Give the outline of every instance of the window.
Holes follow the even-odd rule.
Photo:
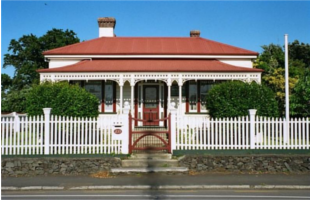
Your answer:
[[[140,109],[141,107],[143,102],[142,95],[142,86],[139,85],[138,88],[138,103]]]
[[[186,85],[188,86],[188,92],[187,101],[186,112],[193,112],[191,113],[201,112],[203,113],[207,112],[207,106],[206,97],[210,89],[216,84],[223,82],[224,81],[216,81],[216,82],[208,80],[203,80],[199,81],[190,81],[185,84]]]
[[[179,95],[179,85],[177,83],[173,83],[171,87],[171,96],[175,96],[178,97]],[[186,89],[185,84],[183,84],[182,89],[182,96],[185,97],[186,95]]]
[[[162,84],[161,89],[161,95],[160,100],[161,104],[161,108],[164,108],[164,87]]]
[[[200,101],[201,105],[200,106],[201,112],[206,112],[207,110],[206,97],[208,92],[212,87],[214,83],[213,81],[201,81],[200,84]]]
[[[111,81],[107,81],[106,80],[105,85],[104,91],[105,89],[104,96],[104,111],[107,112],[113,112],[113,98],[114,100],[113,96],[114,92],[113,82]]]
[[[144,107],[147,108],[157,108],[157,100],[158,96],[157,98],[158,87],[154,86],[148,86],[144,88],[144,93],[145,91],[144,98]]]
[[[189,84],[189,93],[188,91],[189,95],[188,97],[189,103],[189,112],[197,112],[197,82],[193,81],[190,81]]]
[[[91,93],[97,97],[101,105],[101,109],[99,109],[103,112],[115,112],[115,108],[114,104],[115,100],[115,83],[112,81],[87,81],[89,82],[83,81],[70,81],[70,84],[78,84],[80,87],[84,87],[87,91]]]
[[[102,82],[100,81],[87,81],[89,82],[85,82],[85,89],[89,92],[96,96],[100,102],[102,99]]]

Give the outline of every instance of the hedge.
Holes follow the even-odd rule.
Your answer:
[[[248,109],[257,109],[257,115],[262,116],[279,117],[278,104],[275,98],[275,95],[272,90],[267,87],[263,85],[258,84],[254,82],[250,83],[247,83],[239,81],[228,81],[217,85],[213,86],[208,93],[206,97],[207,107],[211,116],[216,118],[223,117],[231,117],[244,116],[248,115]]]
[[[66,82],[61,82],[53,83],[49,82],[45,82],[35,86],[28,94],[26,98],[27,112],[29,116],[39,115],[43,114],[43,108],[52,108],[51,114],[62,116],[85,117],[96,117],[99,113],[98,109],[99,101],[97,97],[87,91],[83,88],[81,88],[77,85],[71,85]]]

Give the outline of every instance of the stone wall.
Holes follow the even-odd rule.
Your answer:
[[[281,173],[285,172],[294,173],[310,173],[310,155],[257,155],[239,156],[199,155],[187,155],[179,158],[179,166],[188,167],[191,171],[206,172],[220,172],[243,173]],[[13,176],[26,176],[49,175],[87,175],[102,171],[108,171],[112,168],[118,168],[122,166],[121,158],[107,157],[102,158],[2,158],[2,164],[1,173],[2,177]]]
[[[259,155],[255,156],[251,155],[247,156],[222,156],[192,155],[187,155],[180,158],[179,161],[179,165],[184,167],[188,167],[191,171],[219,172],[248,173],[254,172],[263,173],[269,172],[270,173],[281,173],[285,172],[298,173],[310,173],[310,155],[301,155],[297,156],[285,155]]]
[[[116,168],[121,167],[121,159],[117,158],[109,157],[102,158],[2,158],[2,164],[1,173],[2,177],[11,176],[25,176],[48,175],[86,175],[97,172],[102,171],[107,171],[112,168]]]

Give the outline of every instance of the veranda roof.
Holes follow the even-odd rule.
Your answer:
[[[203,38],[199,37],[102,37],[63,47],[50,50],[44,52],[43,55],[253,55],[258,56],[257,52],[252,51],[229,45]]]
[[[44,73],[53,72],[261,72],[264,70],[252,68],[239,67],[227,64],[219,61],[215,59],[204,60],[200,59],[187,60],[177,59],[102,59],[98,60],[84,60],[72,65],[57,68],[41,69],[36,71]]]

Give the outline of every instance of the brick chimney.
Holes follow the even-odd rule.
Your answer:
[[[198,30],[191,30],[190,33],[190,37],[200,37],[200,31]]]
[[[111,17],[105,17],[101,18],[98,18],[99,32],[99,37],[114,37],[114,30],[116,23],[116,22],[115,18]]]

